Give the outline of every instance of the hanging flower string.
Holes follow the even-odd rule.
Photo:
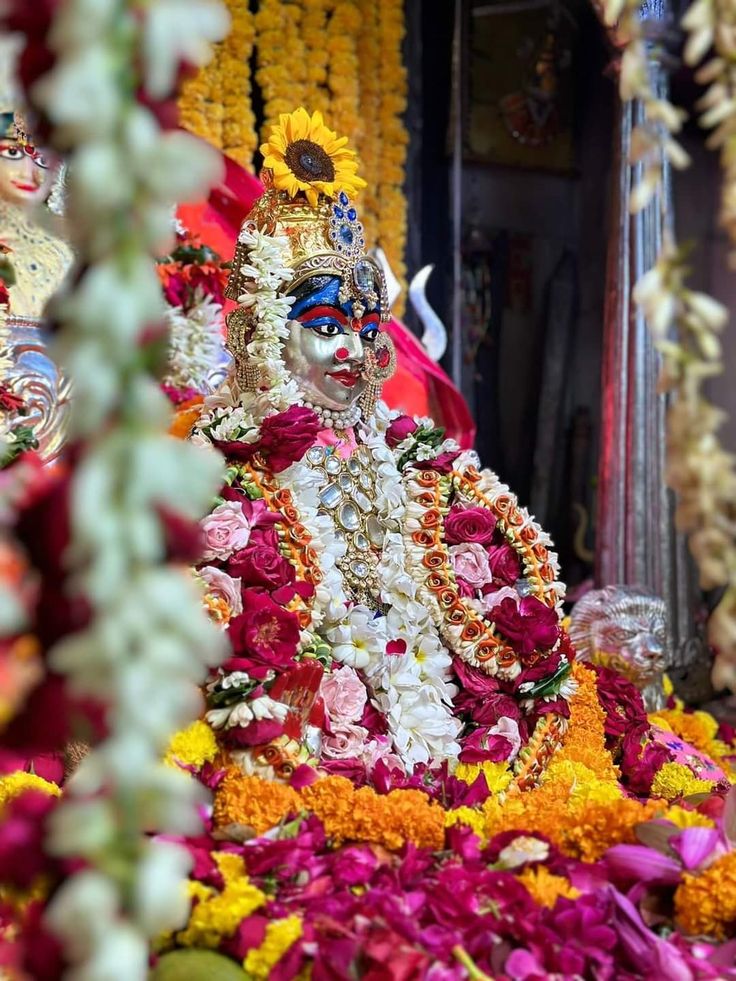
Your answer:
[[[674,396],[668,414],[667,481],[677,494],[676,519],[681,530],[688,534],[690,549],[699,568],[701,587],[726,589],[709,622],[709,635],[716,651],[713,679],[716,687],[736,687],[736,477],[735,460],[721,445],[717,432],[726,417],[703,396],[703,384],[724,370],[719,335],[728,321],[728,310],[713,298],[686,286],[686,253],[678,247],[671,228],[665,228],[663,246],[656,263],[637,283],[633,296],[644,313],[664,362],[660,386]],[[605,20],[625,43],[621,61],[620,93],[623,101],[640,100],[645,120],[632,131],[631,162],[641,167],[641,179],[631,194],[631,211],[639,211],[651,202],[661,186],[664,160],[679,168],[689,166],[689,158],[675,138],[687,114],[656,93],[650,70],[645,33],[636,0],[608,0],[602,6]],[[685,60],[697,65],[717,37],[716,56],[701,69],[699,80],[712,84],[702,101],[702,126],[716,127],[709,144],[721,148],[725,174],[722,219],[728,229],[733,198],[733,152],[728,152],[736,136],[736,108],[732,88],[733,5],[712,0],[695,0],[681,22],[687,33]]]
[[[223,465],[217,455],[166,436],[169,413],[166,400],[148,369],[155,361],[164,306],[153,257],[171,247],[171,206],[203,192],[217,174],[217,155],[187,134],[163,130],[182,64],[200,64],[227,27],[226,11],[210,0],[128,0],[90,4],[74,0],[30,12],[24,0],[4,6],[6,28],[27,32],[23,83],[51,145],[69,159],[69,209],[78,260],[74,288],[55,304],[59,356],[74,382],[74,411],[70,428],[71,462],[68,472],[38,483],[31,512],[19,528],[43,579],[34,616],[51,673],[32,696],[47,710],[33,715],[33,736],[53,722],[57,741],[60,727],[84,721],[86,740],[94,744],[58,806],[33,811],[39,820],[46,813],[47,857],[64,860],[70,872],[55,891],[45,921],[62,942],[64,961],[75,976],[146,978],[149,938],[184,921],[189,905],[181,884],[189,859],[177,845],[148,837],[151,831],[193,832],[198,823],[192,782],[179,779],[159,761],[171,732],[198,714],[197,682],[220,654],[219,638],[198,607],[196,589],[181,562],[192,555],[197,519],[209,503]],[[32,868],[43,871],[38,846]],[[33,932],[33,943],[43,936],[39,925]]]

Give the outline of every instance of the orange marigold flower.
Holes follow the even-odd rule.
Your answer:
[[[289,814],[297,812],[301,809],[301,800],[296,791],[286,785],[252,776],[246,776],[232,768],[217,788],[214,805],[214,818],[217,825],[241,824],[251,828],[258,834],[262,834],[275,826]]]
[[[732,851],[718,859],[707,869],[699,874],[684,873],[682,882],[675,892],[675,911],[677,920],[684,933],[691,935],[707,935],[721,941],[736,934],[736,852]]]
[[[558,898],[562,896],[570,899],[574,899],[580,896],[580,891],[572,885],[566,877],[551,873],[545,866],[541,865],[535,867],[528,867],[517,877],[537,903],[551,909],[555,906]]]

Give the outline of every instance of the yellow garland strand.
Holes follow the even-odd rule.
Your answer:
[[[381,103],[378,125],[371,126],[371,131],[378,130],[382,136],[381,154],[379,167],[378,212],[379,217],[377,243],[383,248],[393,272],[401,282],[405,283],[406,267],[404,260],[407,228],[406,199],[403,192],[404,172],[408,141],[408,134],[402,122],[402,116],[406,109],[407,97],[407,74],[402,62],[401,47],[405,31],[402,0],[379,0],[378,10],[379,22]]]
[[[225,40],[214,47],[212,60],[193,77],[184,83],[178,102],[181,126],[220,149],[246,168],[252,169],[254,152],[257,142],[254,117],[251,106],[250,75],[250,62],[255,36],[254,19],[245,0],[224,0],[231,15],[231,31]]]
[[[320,111],[330,127],[334,129],[334,122],[330,117],[330,96],[327,85],[330,56],[329,48],[325,41],[327,27],[328,15],[334,5],[330,0],[305,0],[302,16],[302,29],[301,34],[305,49],[306,75],[304,105],[310,113]]]
[[[255,16],[257,60],[256,80],[261,89],[264,101],[264,122],[261,132],[263,141],[267,139],[280,114],[289,113],[304,103],[306,92],[306,47],[301,34],[302,7],[299,0],[287,3],[280,0],[261,0],[258,11]]]
[[[253,155],[257,145],[257,136],[254,116],[251,105],[250,63],[255,37],[255,25],[246,0],[225,0],[230,12],[232,25],[230,33],[223,43],[219,55],[220,80],[222,87],[222,100],[224,113],[222,121],[222,149],[230,157],[247,169],[253,169]]]
[[[331,129],[349,136],[358,150],[361,174],[369,185],[359,205],[368,243],[381,245],[398,280],[405,283],[406,202],[403,190],[408,136],[402,120],[407,98],[407,74],[401,57],[405,28],[402,0],[260,0],[255,16],[243,0],[226,0],[233,23],[228,39],[216,47],[213,62],[184,84],[179,101],[181,125],[219,148],[250,170],[257,141],[250,89],[250,61],[254,46],[257,54],[256,80],[264,99],[264,121],[260,136],[265,140],[280,116],[303,104],[309,112],[321,111]]]
[[[366,234],[366,242],[378,243],[379,197],[379,180],[383,143],[383,133],[379,123],[381,100],[381,71],[382,54],[379,32],[378,8],[375,0],[360,0],[359,7],[362,19],[362,25],[358,39],[357,51],[361,84],[360,103],[360,112],[364,125],[362,137],[357,146],[361,166],[359,172],[368,185],[362,197],[360,213]]]

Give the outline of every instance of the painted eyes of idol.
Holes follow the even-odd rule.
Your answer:
[[[314,331],[317,335],[326,338],[333,338],[345,334],[348,329],[348,321],[344,314],[336,308],[326,307],[317,307],[297,318],[303,326]],[[365,317],[359,322],[361,326],[358,332],[363,341],[374,342],[379,330],[378,326],[379,318],[376,312]]]
[[[15,143],[0,143],[0,158],[15,161],[21,160],[26,156],[30,156],[38,167],[45,169],[49,169],[51,165],[51,161],[42,153],[33,149],[26,149]]]

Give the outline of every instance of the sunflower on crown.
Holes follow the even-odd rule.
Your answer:
[[[279,124],[273,127],[269,140],[260,147],[264,160],[263,166],[272,174],[272,186],[294,198],[302,191],[312,208],[317,206],[320,193],[333,200],[340,192],[352,196],[367,185],[357,174],[358,165],[355,152],[347,146],[348,137],[338,137],[336,133],[325,126],[321,113],[316,111],[311,115],[301,106],[291,114],[280,114]]]

